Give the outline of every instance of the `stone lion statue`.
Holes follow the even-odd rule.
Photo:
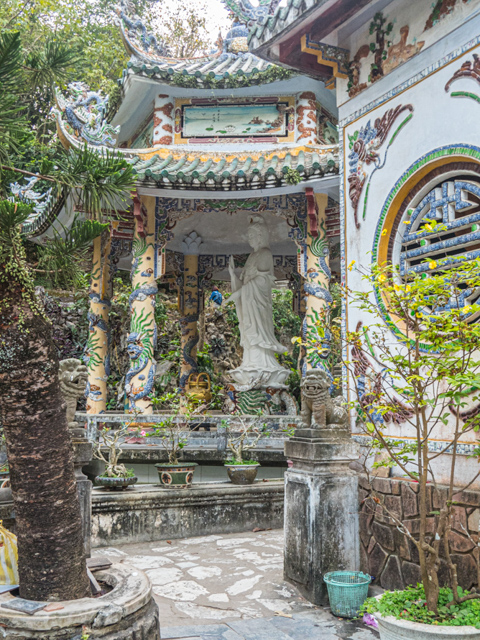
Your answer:
[[[344,406],[344,401],[343,397],[331,398],[329,394],[329,389],[331,385],[331,380],[328,374],[322,369],[312,369],[308,370],[301,383],[301,417],[304,424],[305,428],[320,428],[323,426],[331,424],[345,424],[347,420],[347,412]]]
[[[75,358],[70,358],[60,361],[59,368],[59,373],[60,389],[67,406],[66,412],[67,416],[67,423],[70,428],[78,426],[74,419],[78,399],[84,396],[86,386],[88,377],[88,370],[86,366],[81,363],[81,361]]]

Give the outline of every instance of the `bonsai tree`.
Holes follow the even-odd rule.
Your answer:
[[[153,398],[152,403],[155,408],[164,407],[168,409],[168,413],[157,427],[145,434],[146,436],[160,438],[162,445],[168,456],[168,463],[174,465],[180,465],[179,459],[182,449],[187,445],[187,439],[185,435],[188,424],[191,420],[202,422],[206,419],[205,411],[207,407],[203,404],[190,400],[177,392],[169,392],[158,398]]]
[[[365,318],[365,326],[360,321],[355,329],[342,337],[351,352],[345,362],[357,397],[350,407],[356,411],[358,425],[370,439],[370,453],[382,453],[380,465],[399,468],[405,477],[418,484],[419,523],[418,533],[411,531],[372,488],[368,498],[376,509],[380,509],[418,551],[422,583],[420,587],[368,604],[369,610],[396,614],[411,620],[444,624],[473,624],[478,624],[480,609],[480,593],[466,593],[459,587],[457,565],[453,560],[450,541],[456,504],[462,504],[462,492],[480,477],[480,470],[460,486],[458,443],[466,434],[478,431],[480,424],[478,411],[470,409],[480,401],[480,324],[474,321],[480,313],[480,304],[467,302],[480,287],[480,260],[458,256],[427,261],[408,271],[404,278],[392,264],[374,265],[362,274],[367,286],[362,293],[345,290],[345,295]],[[438,491],[434,463],[442,454],[444,463],[450,466],[448,487],[437,494],[446,496],[440,509],[432,510],[429,493]],[[403,433],[408,433],[409,440],[386,436],[386,423],[392,421],[402,425]],[[463,526],[463,532],[476,548],[477,572],[480,580],[479,552],[476,539]],[[435,222],[427,221],[418,232],[435,233],[442,230]],[[430,445],[442,427],[442,440],[449,435],[441,449]],[[442,585],[438,573],[444,563],[448,569],[448,585]],[[377,300],[368,290],[373,283]],[[477,611],[473,618],[467,615],[471,611]],[[480,456],[480,447],[476,447],[475,455]]]
[[[102,476],[112,478],[124,478],[133,477],[134,473],[133,469],[127,469],[123,463],[119,463],[119,458],[122,451],[119,445],[121,439],[128,435],[129,431],[128,425],[121,428],[114,430],[106,428],[101,431],[100,437],[94,448],[94,457],[107,465]],[[108,454],[105,456],[102,448],[107,447]]]
[[[222,420],[222,426],[226,429],[227,437],[227,449],[232,453],[232,459],[227,460],[225,464],[243,464],[256,463],[246,458],[246,452],[254,449],[261,438],[269,435],[265,430],[265,424],[260,425],[260,419],[257,418],[253,421],[239,416],[235,416],[235,421],[239,423],[239,428],[235,424],[235,429],[231,428],[229,424],[226,420]]]

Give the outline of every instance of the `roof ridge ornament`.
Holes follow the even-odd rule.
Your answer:
[[[57,107],[52,110],[59,120],[64,114],[64,119],[77,138],[81,138],[92,145],[114,147],[120,127],[115,127],[107,123],[106,115],[108,108],[108,96],[104,96],[101,91],[95,92],[90,90],[84,82],[75,82],[68,84],[68,92],[66,96],[56,87],[55,96]]]
[[[248,27],[252,27],[257,23],[263,24],[267,17],[274,13],[280,3],[281,0],[259,0],[258,6],[254,6],[249,0],[222,0],[223,3],[229,11],[233,14],[235,21],[240,23]]]
[[[134,45],[138,46],[147,53],[154,53],[159,56],[164,57],[171,57],[171,50],[167,44],[153,34],[148,32],[147,28],[140,17],[137,14],[130,16],[126,13],[132,9],[132,3],[128,0],[121,0],[121,5],[114,7],[115,12],[119,17],[121,23],[123,35],[127,41],[131,41]],[[149,0],[153,3],[157,0]]]

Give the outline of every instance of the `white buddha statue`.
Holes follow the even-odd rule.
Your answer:
[[[238,278],[235,272],[235,265],[232,255],[229,262],[229,271],[231,278],[232,294],[226,303],[235,302],[239,323],[243,360],[239,367],[229,372],[238,385],[251,387],[284,387],[284,383],[290,374],[289,370],[281,366],[275,357],[275,353],[284,353],[288,350],[277,341],[274,332],[272,302],[272,289],[275,281],[272,252],[269,247],[269,234],[265,221],[261,215],[254,215],[251,220],[247,234],[248,241],[253,250],[249,256],[242,272]]]

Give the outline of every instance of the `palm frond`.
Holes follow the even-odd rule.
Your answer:
[[[28,72],[29,81],[32,87],[52,87],[56,84],[63,84],[71,78],[72,71],[77,70],[84,59],[83,55],[79,49],[68,45],[56,39],[52,36],[46,42],[43,49],[37,50],[30,53],[26,61]]]
[[[123,208],[135,186],[135,176],[131,166],[118,152],[107,150],[101,153],[91,151],[86,145],[81,149],[72,149],[58,161],[58,178],[68,185],[72,191],[76,191],[80,200],[79,204],[88,214],[93,219],[102,220],[102,209],[116,210]]]
[[[0,34],[0,83],[1,91],[4,92],[13,88],[21,71],[21,66],[22,48],[20,36],[19,32],[6,32]]]
[[[0,200],[0,241],[3,245],[11,236],[12,232],[24,222],[32,211],[32,207],[24,203],[10,201],[8,200]]]
[[[67,287],[81,285],[83,281],[83,273],[82,262],[86,259],[88,250],[94,239],[103,233],[109,226],[94,220],[80,220],[76,218],[70,228],[63,227],[62,232],[54,231],[54,236],[44,245],[37,248],[39,260],[36,270],[43,275],[55,286]]]

